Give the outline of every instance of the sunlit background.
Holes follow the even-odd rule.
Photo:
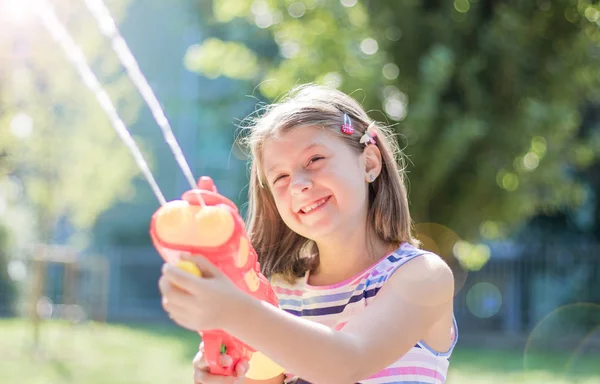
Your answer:
[[[295,85],[308,82],[327,83],[353,95],[369,112],[372,118],[395,127],[405,159],[415,233],[425,247],[443,256],[456,275],[456,312],[460,338],[451,362],[448,383],[600,383],[600,241],[600,2],[575,0],[494,1],[490,0],[407,1],[305,0],[109,0],[0,0],[0,378],[6,383],[191,383],[191,362],[199,342],[198,335],[175,328],[161,309],[157,283],[162,262],[149,241],[148,224],[159,203],[140,166],[115,129],[115,114],[132,135],[166,199],[176,199],[191,186],[164,139],[160,124],[171,126],[194,176],[211,175],[222,193],[236,202],[244,213],[247,190],[247,158],[235,139],[246,117],[262,105],[275,100]],[[164,112],[167,120],[154,118]]]

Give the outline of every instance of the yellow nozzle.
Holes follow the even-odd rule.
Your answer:
[[[201,277],[202,275],[201,271],[198,269],[196,265],[189,261],[180,261],[176,263],[177,267],[189,273],[198,277]]]

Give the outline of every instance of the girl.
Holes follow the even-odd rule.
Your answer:
[[[453,311],[454,281],[452,271],[439,256],[418,248],[418,243],[411,235],[411,221],[402,171],[396,161],[397,145],[388,130],[372,121],[355,100],[339,91],[321,86],[310,85],[297,88],[281,104],[273,106],[257,121],[249,136],[252,159],[249,193],[248,233],[259,256],[264,274],[269,277],[280,302],[280,309],[252,298],[239,290],[207,260],[198,256],[183,258],[196,263],[205,278],[197,278],[169,265],[164,266],[160,284],[164,308],[175,322],[190,330],[220,328],[259,350],[286,369],[288,374],[262,383],[305,382],[332,384],[364,383],[444,383],[457,334]],[[195,360],[195,383],[230,382],[234,379],[207,374],[200,351]],[[243,363],[236,367],[242,378],[247,364]]]

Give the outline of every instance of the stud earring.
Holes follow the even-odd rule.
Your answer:
[[[372,182],[375,180],[375,176],[373,174],[369,174],[369,181]]]

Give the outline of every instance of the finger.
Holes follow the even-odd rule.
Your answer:
[[[173,305],[184,308],[189,305],[191,297],[190,293],[183,290],[178,287],[167,282],[162,282],[159,284],[162,297],[161,303],[164,309],[168,311],[168,307],[172,307]]]
[[[204,357],[203,352],[198,352],[194,358],[193,365],[195,369],[209,371],[209,366]],[[230,366],[233,362],[231,356],[225,354],[221,354],[219,361],[222,366],[226,367]],[[236,372],[240,370],[240,368],[244,375],[246,370],[247,372],[247,367],[242,366],[241,369],[239,362],[236,368]]]
[[[160,292],[162,296],[169,295],[176,293],[186,295],[190,294],[177,285],[172,283],[170,279],[167,276],[163,275],[159,278],[158,287]]]
[[[201,292],[202,290],[202,278],[197,277],[173,265],[169,264],[164,264],[162,271],[162,278],[164,276],[163,289],[168,289],[168,285],[174,285],[182,290],[190,293]]]
[[[203,370],[207,368],[208,366],[207,362],[205,361],[203,351],[199,351],[196,355],[193,360],[193,365],[195,369]]]
[[[220,364],[224,367],[229,367],[232,363],[233,365],[233,361],[232,357],[226,354],[221,354],[219,360]]]
[[[194,373],[194,384],[233,384],[237,377],[231,376],[215,375],[208,372],[208,370],[196,370]]]
[[[240,378],[243,378],[248,370],[249,368],[249,362],[246,360],[241,360],[236,366],[235,368],[236,376]]]
[[[202,273],[203,277],[217,277],[222,275],[222,273],[213,263],[208,260],[205,256],[197,254],[195,255],[185,254],[181,256],[181,260],[186,261],[192,262],[194,264],[199,268]]]

